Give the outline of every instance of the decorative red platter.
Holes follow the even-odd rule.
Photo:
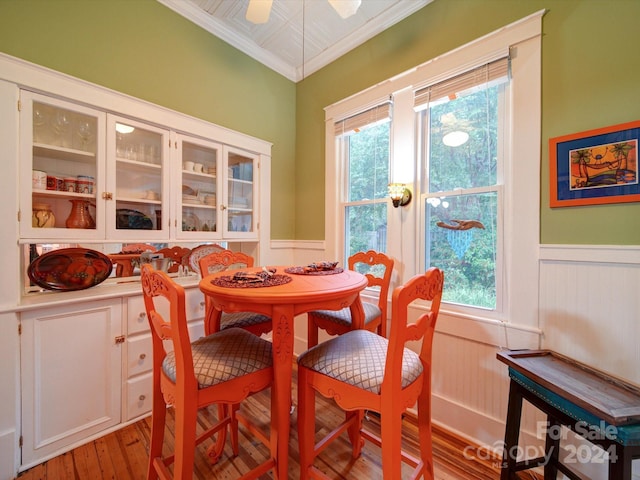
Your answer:
[[[111,260],[101,252],[84,248],[65,248],[43,254],[30,264],[27,271],[29,278],[37,285],[47,290],[70,291],[85,289],[95,286],[104,281],[111,273],[113,266]]]

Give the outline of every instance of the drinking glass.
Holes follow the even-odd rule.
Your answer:
[[[33,124],[34,128],[33,135],[33,141],[36,143],[40,143],[44,141],[44,130],[46,129],[47,121],[47,115],[45,110],[42,105],[34,103],[33,114]]]
[[[53,120],[52,126],[53,130],[56,135],[56,144],[63,147],[69,147],[69,140],[68,133],[70,121],[66,111],[60,110],[56,114]]]
[[[81,149],[85,151],[90,151],[89,144],[93,136],[92,126],[90,122],[86,120],[81,120],[78,125],[77,129],[77,133],[80,138],[81,144]]]

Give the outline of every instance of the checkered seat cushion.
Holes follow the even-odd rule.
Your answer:
[[[312,312],[318,317],[330,320],[338,324],[350,328],[352,323],[350,310],[348,307],[337,311],[327,310],[319,310]],[[365,325],[366,325],[381,315],[381,309],[375,304],[367,302],[362,302],[365,314]]]
[[[319,344],[305,352],[297,359],[299,365],[359,388],[379,394],[384,372],[388,343],[387,339],[369,331],[363,330],[354,330]],[[402,387],[404,388],[417,379],[424,369],[417,353],[405,347],[403,356],[402,371]]]
[[[270,317],[256,313],[248,312],[227,313],[223,312],[220,321],[220,330],[236,327],[243,328],[271,321]]]
[[[272,366],[272,343],[239,328],[229,328],[192,342],[192,352],[195,375],[200,389],[228,381],[240,376]],[[174,352],[169,352],[162,363],[163,372],[175,383],[176,379],[175,360]]]

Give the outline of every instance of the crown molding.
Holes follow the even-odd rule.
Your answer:
[[[434,0],[418,0],[404,3],[389,9],[384,15],[379,15],[375,21],[371,21],[366,24],[316,56],[305,61],[304,65],[292,65],[226,26],[223,22],[213,17],[194,4],[183,0],[156,0],[160,3],[264,65],[292,81],[297,82],[303,79],[303,73],[307,76],[317,71],[365,42],[433,1]]]

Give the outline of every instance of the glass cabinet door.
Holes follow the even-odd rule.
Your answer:
[[[108,115],[107,120],[107,153],[108,161],[107,172],[107,234],[111,239],[134,240],[160,240],[168,238],[170,216],[169,177],[165,168],[169,142],[169,131],[135,121]]]
[[[257,238],[257,212],[255,202],[257,195],[257,183],[258,155],[231,147],[225,147],[224,154],[224,166],[227,176],[224,202],[221,206],[223,213],[224,229],[223,236],[227,238]]]
[[[201,238],[205,237],[213,239],[221,237],[219,225],[218,210],[218,202],[222,198],[219,194],[221,190],[218,180],[221,176],[219,167],[222,149],[221,145],[204,140],[177,134],[176,146],[179,158],[175,161],[181,173],[173,176],[181,181],[174,189],[179,194],[177,213],[177,238]]]
[[[25,91],[21,91],[21,119],[20,138],[21,158],[20,169],[21,205],[20,229],[22,238],[91,239],[104,237],[104,205],[101,196],[104,186],[104,113],[70,103]]]

